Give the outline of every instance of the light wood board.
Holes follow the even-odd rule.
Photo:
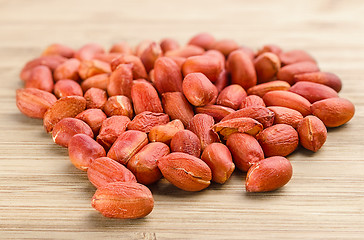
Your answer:
[[[225,0],[195,1],[113,1],[109,0],[93,1],[0,0],[0,234],[1,239],[241,239],[364,239],[364,126],[364,1],[270,1],[266,0],[250,1]],[[159,40],[164,37],[176,37],[183,45],[191,36],[202,31],[210,32],[217,38],[232,38],[240,43],[256,49],[267,43],[276,43],[287,49],[304,49],[311,53],[317,60],[322,70],[337,73],[342,79],[344,85],[340,95],[353,101],[356,107],[356,114],[351,122],[339,128],[329,130],[327,142],[316,155],[302,149],[289,156],[294,168],[294,174],[290,183],[279,191],[261,194],[247,194],[244,189],[244,174],[237,170],[226,185],[212,184],[206,191],[190,193],[179,190],[164,181],[151,187],[155,200],[155,208],[148,217],[138,220],[118,220],[104,218],[89,205],[95,189],[88,181],[85,173],[74,168],[68,159],[67,150],[54,144],[50,136],[44,132],[41,121],[28,118],[20,114],[15,105],[15,90],[23,85],[18,75],[25,62],[39,55],[48,44],[59,42],[77,48],[88,42],[97,42],[108,48],[117,41],[127,41],[133,45],[144,39]]]

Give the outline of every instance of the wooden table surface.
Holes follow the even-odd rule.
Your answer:
[[[270,1],[266,0],[252,1],[225,0],[195,1],[112,1],[108,0],[92,1],[0,0],[0,226],[0,239],[236,239],[364,239],[364,142],[363,138],[364,102],[364,1]],[[15,104],[15,89],[22,87],[19,72],[25,62],[39,55],[48,44],[59,42],[77,48],[88,42],[97,42],[108,48],[117,41],[127,41],[133,45],[144,39],[159,40],[164,37],[173,37],[184,43],[193,35],[202,31],[209,31],[217,38],[232,38],[240,43],[256,49],[267,43],[276,43],[287,49],[303,49],[309,51],[317,60],[322,70],[336,73],[343,79],[343,88],[339,95],[353,101],[356,107],[356,115],[349,123],[341,127],[329,130],[327,142],[316,155],[302,149],[289,156],[294,168],[294,175],[289,184],[275,192],[259,194],[247,194],[244,189],[244,174],[237,170],[226,185],[212,184],[208,189],[197,193],[190,193],[179,190],[164,181],[151,187],[155,200],[155,207],[152,213],[144,219],[134,220],[105,219],[89,205],[95,189],[88,181],[85,173],[75,169],[68,159],[67,150],[54,144],[50,136],[43,131],[42,121],[28,118],[19,113]]]

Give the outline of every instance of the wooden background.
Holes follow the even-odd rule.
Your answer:
[[[364,239],[364,148],[363,132],[364,110],[364,1],[325,0],[319,1],[241,1],[237,0],[209,1],[113,1],[109,0],[95,1],[0,0],[0,221],[0,239],[235,239]],[[108,48],[115,42],[124,40],[134,45],[144,39],[158,40],[164,37],[173,37],[184,43],[193,35],[201,31],[209,31],[217,38],[232,38],[241,43],[256,49],[266,43],[276,43],[287,49],[299,48],[309,51],[317,60],[322,70],[334,72],[342,78],[344,86],[340,95],[354,102],[357,112],[350,123],[329,131],[327,143],[316,155],[302,149],[288,157],[294,166],[294,176],[287,186],[275,192],[260,194],[247,194],[244,189],[243,173],[236,171],[230,181],[224,185],[212,184],[207,190],[197,193],[190,193],[179,190],[163,181],[151,188],[155,198],[155,208],[148,217],[138,220],[118,220],[104,218],[90,206],[90,200],[95,190],[84,173],[74,168],[68,160],[67,151],[53,143],[51,137],[44,132],[41,121],[28,118],[20,114],[15,105],[15,89],[23,87],[18,75],[24,63],[40,54],[49,43],[58,42],[77,48],[88,42],[97,42]]]

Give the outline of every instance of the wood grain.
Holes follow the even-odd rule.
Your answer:
[[[185,1],[92,1],[0,0],[0,7],[0,167],[0,239],[233,239],[363,239],[364,233],[364,93],[364,32],[364,1],[325,0],[319,1],[239,1],[235,0]],[[84,173],[74,168],[68,159],[66,150],[54,144],[50,136],[43,132],[42,121],[30,119],[20,114],[15,105],[15,89],[23,87],[18,75],[25,62],[37,56],[49,43],[58,42],[77,48],[87,42],[97,42],[108,48],[115,42],[124,40],[133,45],[144,39],[159,40],[164,37],[174,37],[184,44],[191,36],[202,31],[209,31],[217,38],[232,38],[240,43],[256,49],[266,43],[276,43],[287,49],[303,49],[309,51],[317,60],[322,70],[336,73],[342,78],[344,86],[340,96],[353,100],[357,111],[351,122],[341,127],[329,130],[328,139],[322,150],[315,154],[301,149],[289,157],[294,167],[294,177],[287,186],[275,192],[260,194],[247,194],[244,189],[243,173],[235,172],[229,182],[222,186],[214,184],[206,190],[198,193],[188,193],[177,189],[164,181],[151,187],[156,203],[152,214],[141,220],[118,220],[105,218],[91,208],[90,200],[95,190]]]

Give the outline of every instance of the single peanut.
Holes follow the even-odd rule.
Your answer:
[[[257,82],[257,78],[253,62],[252,61],[248,55],[242,51],[238,50],[237,51],[233,51],[229,56],[227,62],[227,69],[228,71],[231,75],[231,83],[233,84],[237,84],[241,86],[246,90],[253,86],[255,86]]]
[[[138,80],[133,82],[131,90],[131,99],[133,103],[135,114],[138,114],[142,112],[147,111],[159,113],[162,113],[163,111],[162,105],[157,92],[155,88],[148,82],[143,80]]]
[[[95,108],[98,109],[103,109],[104,106],[107,101],[107,94],[105,90],[97,88],[92,87],[85,92],[84,97],[86,100],[86,108],[89,109]]]
[[[206,163],[200,159],[185,153],[175,152],[167,155],[157,160],[157,164],[164,177],[170,182],[177,187],[183,190],[188,191],[199,191],[208,187],[212,178],[212,174],[210,169]]]
[[[299,135],[300,140],[300,144],[305,148],[314,152],[316,152],[322,147],[326,140],[327,136],[327,130],[323,122],[318,118],[310,115],[311,116],[307,116],[300,121],[297,128],[297,131]]]
[[[108,157],[117,161],[121,163],[122,164],[126,165],[132,156],[134,155],[141,149],[146,145],[148,144],[148,141],[147,134],[143,132],[134,130],[128,130],[121,134],[113,144],[109,151],[108,152],[107,157]]]
[[[56,97],[52,94],[48,92],[34,88],[28,88],[24,89],[18,89],[16,92],[16,104],[19,110],[25,115],[32,118],[36,118],[43,119],[44,115],[49,108],[57,101]]]
[[[167,113],[172,120],[178,119],[181,120],[185,127],[187,127],[191,119],[193,118],[194,114],[192,106],[181,92],[167,92],[162,94],[162,103],[165,113]]]
[[[218,122],[222,120],[223,118],[232,113],[235,112],[234,109],[227,107],[219,105],[207,105],[200,107],[196,107],[195,110],[196,114],[206,114],[211,116],[214,118],[215,122]]]
[[[304,116],[311,114],[311,103],[305,98],[295,93],[287,91],[277,90],[276,91],[272,91],[267,93],[263,96],[264,103],[268,106],[278,106],[290,108],[298,111]]]
[[[115,96],[109,97],[105,104],[103,106],[103,110],[107,116],[109,116],[120,115],[129,117],[130,119],[134,116],[132,105],[130,99],[127,97],[122,95],[119,95]]]
[[[216,103],[223,106],[231,108],[235,110],[239,109],[240,106],[242,102],[247,96],[247,94],[243,87],[240,86],[240,85],[234,84],[224,88],[219,94]]]
[[[214,121],[213,117],[210,116],[206,114],[196,114],[191,120],[189,124],[188,130],[192,131],[193,132],[199,137],[201,144],[201,149],[204,150],[207,146],[208,145],[214,142],[220,142],[219,136],[211,129],[215,122]]]
[[[254,66],[256,71],[258,84],[259,83],[263,83],[268,82],[275,79],[276,76],[281,66],[281,63],[279,57],[273,53],[269,52],[268,52],[260,54],[255,60],[254,58]]]
[[[30,72],[29,78],[25,81],[25,88],[35,88],[49,92],[52,92],[53,90],[54,85],[51,70],[46,66],[44,66],[40,65],[33,68]]]
[[[303,82],[298,82],[292,86],[289,90],[289,91],[293,92],[302,96],[308,100],[312,103],[316,102],[317,101],[329,98],[339,97],[336,91],[329,87],[322,84],[315,83],[311,82],[307,82],[301,81]]]
[[[274,113],[274,124],[286,124],[290,125],[295,128],[297,128],[298,124],[303,118],[302,114],[296,110],[284,107],[275,106],[271,106],[267,108]]]
[[[182,85],[183,92],[185,96],[190,103],[195,106],[203,106],[208,104],[215,100],[216,100],[218,93],[217,89],[205,75],[201,73],[189,73],[184,79]]]
[[[246,192],[263,192],[272,191],[277,189],[283,186],[288,183],[292,176],[292,166],[290,162],[286,158],[279,156],[274,156],[262,160],[258,162],[251,166],[247,174],[246,181]]]
[[[325,125],[327,127],[337,127],[342,125],[351,120],[355,112],[355,108],[353,104],[349,100],[342,98],[331,98],[318,101],[312,104],[311,108],[313,115],[317,116]]]
[[[295,129],[291,126],[286,124],[278,124],[272,126],[265,129],[256,137],[260,144],[263,150],[266,157],[275,156],[286,156],[293,152],[297,148],[299,141],[298,134]]]
[[[235,168],[230,151],[224,144],[220,143],[212,143],[206,147],[202,154],[201,159],[208,165],[211,170],[212,174],[212,180],[218,183],[223,184],[229,179]]]
[[[294,75],[294,81],[296,82],[305,81],[323,84],[330,87],[336,91],[336,92],[340,92],[340,91],[342,87],[342,83],[339,77],[336,75],[332,73],[326,72],[314,72],[312,73],[308,73],[298,74]]]
[[[96,139],[98,143],[102,145],[105,149],[105,150],[109,150],[112,145],[116,140],[118,136],[125,132],[130,120],[128,117],[124,116],[119,116],[115,115],[117,116],[112,116],[108,118],[103,121],[100,129],[99,134]]]
[[[127,167],[130,171],[134,173],[139,183],[145,184],[146,185],[151,184],[159,180],[162,176],[162,175],[157,165],[157,160],[165,156],[170,153],[169,147],[165,144],[160,142],[154,142],[146,145],[127,162]]]
[[[57,81],[54,87],[54,93],[58,99],[59,98],[60,98],[68,96],[83,96],[83,92],[81,86],[76,82],[73,80],[66,79]]]
[[[234,133],[229,136],[227,140],[226,145],[229,149],[232,155],[234,163],[235,163],[236,167],[245,172],[255,163],[263,159],[264,155],[263,151],[257,140],[253,136],[243,133]]]
[[[123,165],[107,157],[100,157],[93,160],[89,166],[87,170],[87,175],[89,180],[96,188],[100,188],[112,182],[137,182],[136,178],[132,172]]]
[[[180,130],[173,136],[170,143],[171,151],[174,152],[181,152],[189,154],[196,157],[200,157],[201,153],[201,144],[199,139],[196,134],[189,130]]]
[[[94,140],[89,136],[84,134],[75,134],[70,140],[68,144],[68,151],[70,160],[73,165],[77,168],[81,170],[86,171],[94,159],[107,156],[103,147]]]
[[[68,147],[68,144],[72,136],[81,133],[91,137],[92,138],[94,137],[92,129],[83,121],[75,118],[63,118],[63,119],[58,122],[58,123],[54,125],[54,127],[52,131],[52,137],[54,142],[59,145],[64,147]]]
[[[103,187],[99,188],[95,193],[92,199],[91,205],[104,216],[113,218],[130,219],[141,218],[146,216],[152,211],[154,206],[154,202],[152,194],[148,188],[138,183],[128,182],[115,182],[107,184]]]
[[[84,122],[88,125],[89,125],[93,132],[94,136],[97,136],[101,127],[102,123],[107,117],[102,110],[98,109],[88,109],[78,114],[75,118],[76,118],[83,121]]]
[[[140,113],[134,117],[132,121],[128,123],[128,130],[136,130],[141,131],[147,133],[149,133],[151,129],[155,126],[167,124],[169,121],[169,117],[167,114],[163,113],[155,113],[147,111],[143,111],[145,112]]]

